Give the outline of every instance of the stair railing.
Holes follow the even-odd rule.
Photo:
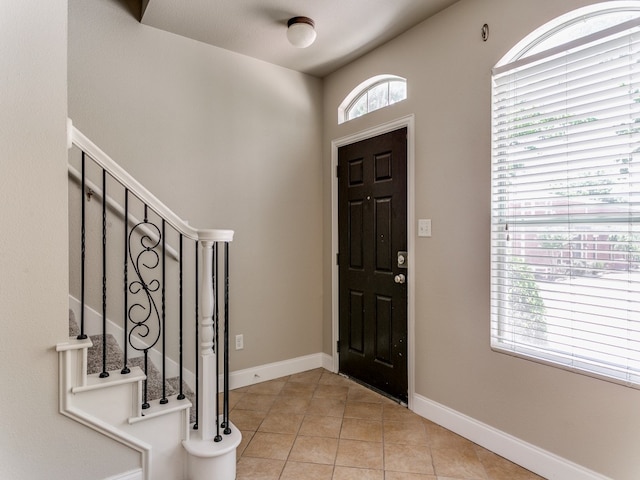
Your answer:
[[[87,297],[87,284],[97,280],[101,286],[101,298],[92,300],[101,310],[102,357],[99,376],[106,379],[115,369],[124,375],[129,374],[133,354],[142,353],[143,370],[147,378],[143,385],[142,412],[151,407],[149,398],[150,356],[160,357],[160,404],[185,400],[184,386],[184,350],[193,350],[193,373],[188,376],[193,380],[195,421],[192,428],[201,430],[201,439],[218,442],[231,432],[229,417],[229,247],[235,233],[230,230],[196,229],[180,218],[78,130],[70,125],[70,151],[69,176],[79,184],[81,194],[79,254],[80,310],[79,338],[87,338],[85,312],[91,303]],[[108,355],[107,333],[110,320],[122,326],[123,356],[115,362]],[[179,376],[175,399],[167,394],[168,349],[177,350],[177,358],[169,361],[177,363]],[[123,232],[120,240],[112,238],[113,219],[122,219]],[[115,254],[121,257],[122,275],[112,275]],[[91,215],[88,209],[99,210],[97,226],[90,223]],[[114,313],[112,292],[118,292],[116,302],[123,305]],[[193,332],[194,342],[185,341],[185,329]],[[222,415],[219,402],[220,376],[222,377]],[[97,236],[101,239],[97,247],[89,241]],[[80,163],[79,171],[72,163],[73,158]],[[219,260],[219,249],[223,249],[223,262]],[[192,284],[192,293],[188,294],[186,284]],[[175,269],[175,262],[177,266],[175,277],[168,272]],[[220,369],[220,356],[223,360],[222,375]],[[219,303],[219,291],[225,302]],[[191,279],[184,273],[191,269]],[[190,329],[188,317],[194,319]],[[219,317],[222,308],[222,326]],[[219,342],[221,329],[223,340]]]

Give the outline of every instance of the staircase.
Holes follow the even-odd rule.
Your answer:
[[[69,340],[55,346],[59,353],[60,413],[140,453],[140,467],[112,478],[131,480],[231,480],[235,478],[236,450],[242,436],[229,419],[229,373],[227,352],[229,324],[229,245],[233,238],[233,231],[194,229],[176,215],[77,130],[69,125],[70,162],[70,301]]]
[[[92,345],[87,351],[87,375],[99,374],[102,370],[103,343],[107,345],[106,356],[108,371],[120,370],[121,366],[120,361],[123,357],[123,351],[114,334],[106,333],[106,342],[103,341],[103,334],[89,335]],[[146,377],[149,400],[158,400],[163,397],[162,376],[155,364],[151,361],[148,365]],[[183,380],[177,376],[166,379],[166,395],[175,396],[182,394],[194,405],[195,394],[189,385]],[[81,333],[73,310],[69,310],[69,337],[77,337]],[[144,372],[144,357],[140,356],[129,359],[129,365],[138,367]],[[189,425],[196,424],[196,411],[190,408]]]

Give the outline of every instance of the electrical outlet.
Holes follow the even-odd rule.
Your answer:
[[[244,348],[243,341],[243,336],[241,333],[240,335],[236,335],[235,340],[235,349],[237,350],[241,350]]]

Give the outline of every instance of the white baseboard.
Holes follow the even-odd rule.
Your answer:
[[[552,480],[556,479],[589,480],[611,480],[611,479],[588,469],[492,427],[420,395],[414,394],[413,407],[415,413],[446,428],[499,455],[545,478]]]
[[[322,353],[322,367],[330,372],[334,373],[338,373],[337,372],[334,368],[334,360],[332,356],[324,353]]]
[[[229,379],[230,389],[238,388],[298,373],[317,368],[325,368],[331,370],[325,365],[332,365],[332,357],[323,353],[319,353],[309,355],[249,368],[232,372]]]
[[[106,478],[105,480],[143,480],[143,474],[142,469],[132,470],[127,472]]]

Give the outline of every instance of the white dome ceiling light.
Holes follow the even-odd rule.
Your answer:
[[[288,20],[288,24],[287,37],[289,41],[294,47],[301,48],[305,48],[311,45],[316,40],[316,32],[314,28],[315,25],[313,20],[307,17],[300,16],[294,17]]]

